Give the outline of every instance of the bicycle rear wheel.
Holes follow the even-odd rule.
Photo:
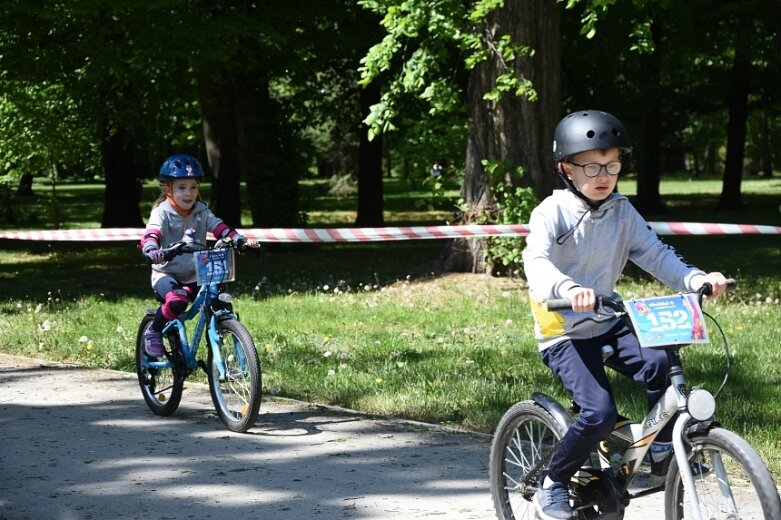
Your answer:
[[[781,519],[781,501],[772,477],[756,451],[742,437],[722,428],[715,428],[710,431],[695,435],[690,439],[692,448],[689,459],[695,469],[703,467],[704,471],[694,471],[695,486],[701,512],[700,517],[707,520],[733,519],[750,520]],[[665,511],[667,520],[692,519],[692,505],[689,490],[685,490],[678,469],[677,460],[673,458],[667,473],[665,489]]]
[[[147,405],[155,414],[162,416],[169,416],[175,412],[181,401],[184,379],[176,377],[174,369],[170,366],[163,368],[157,368],[149,366],[149,361],[155,360],[147,355],[144,349],[144,335],[154,319],[154,315],[148,313],[142,320],[139,327],[136,344],[136,371],[142,394]],[[178,338],[172,336],[168,339],[164,336],[163,341],[168,352],[179,352]]]
[[[564,428],[543,408],[532,401],[525,401],[514,404],[505,414],[497,426],[491,448],[489,468],[491,492],[497,516],[501,520],[530,520],[536,518],[532,498],[536,490],[541,484],[546,473],[550,457],[565,432]]]
[[[249,333],[241,323],[234,319],[225,319],[218,324],[220,341],[218,346],[222,360],[225,376],[221,378],[214,354],[215,345],[210,345],[208,356],[208,374],[210,391],[215,408],[223,424],[231,431],[243,433],[253,426],[257,418],[261,402],[261,367],[254,343]]]

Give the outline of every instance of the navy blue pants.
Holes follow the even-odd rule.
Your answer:
[[[612,431],[617,417],[615,399],[604,368],[605,364],[636,382],[646,385],[649,409],[662,397],[669,383],[669,362],[666,354],[662,349],[641,348],[635,335],[622,323],[600,337],[586,340],[566,340],[542,351],[541,356],[544,363],[548,366],[581,408],[580,414],[563,438],[549,465],[548,475],[553,482],[567,483],[583,463],[597,443]],[[659,434],[656,440],[670,442],[673,420]],[[601,349],[602,345],[611,345],[615,353],[603,364]]]

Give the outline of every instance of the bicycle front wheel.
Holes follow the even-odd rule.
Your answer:
[[[137,376],[144,400],[151,411],[160,416],[168,416],[174,413],[178,407],[182,398],[184,379],[176,377],[175,372],[170,363],[165,367],[151,367],[148,362],[155,361],[165,361],[149,357],[146,353],[144,347],[144,336],[154,319],[154,315],[148,313],[142,320],[138,330],[135,355]],[[164,336],[164,343],[168,352],[179,352],[178,338],[172,335],[169,339]]]
[[[223,424],[231,431],[243,433],[253,426],[258,415],[261,401],[261,367],[254,343],[249,333],[241,323],[234,319],[227,319],[219,322],[219,345],[210,345],[208,357],[208,373],[210,392],[216,410]],[[225,377],[221,376],[213,348],[219,349]]]
[[[773,520],[781,518],[781,501],[772,477],[766,466],[753,448],[739,436],[722,428],[715,428],[710,431],[695,435],[690,439],[692,448],[689,458],[694,476],[695,488],[700,507],[700,518],[711,520]],[[672,458],[667,475],[665,487],[665,511],[667,520],[693,519],[691,490],[684,489],[676,459]]]
[[[552,454],[565,432],[564,428],[543,408],[532,401],[524,401],[515,404],[508,410],[500,421],[494,435],[491,449],[489,468],[491,492],[497,516],[501,520],[510,520],[535,519],[535,513],[532,501],[533,494],[540,485],[547,471],[549,461]]]

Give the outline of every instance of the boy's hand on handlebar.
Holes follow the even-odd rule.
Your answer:
[[[571,303],[572,309],[576,312],[587,312],[593,310],[596,304],[596,295],[593,289],[581,287],[574,287],[568,291],[567,296]]]
[[[716,299],[727,290],[728,284],[726,277],[725,278],[721,272],[711,272],[705,276],[701,285],[710,284],[711,288],[710,294],[705,294],[704,298],[708,300]]]

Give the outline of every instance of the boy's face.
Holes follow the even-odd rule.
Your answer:
[[[179,179],[170,183],[167,190],[167,194],[171,197],[179,208],[186,210],[191,209],[197,200],[199,188],[198,182],[193,179]]]
[[[573,183],[578,190],[591,201],[597,202],[606,199],[614,190],[619,176],[608,174],[607,167],[610,163],[621,162],[618,148],[609,149],[595,149],[579,153],[560,163],[561,170]],[[592,177],[586,176],[586,169],[593,170],[597,169],[593,164],[600,166],[598,175]],[[609,169],[615,171],[616,165],[612,164]]]

